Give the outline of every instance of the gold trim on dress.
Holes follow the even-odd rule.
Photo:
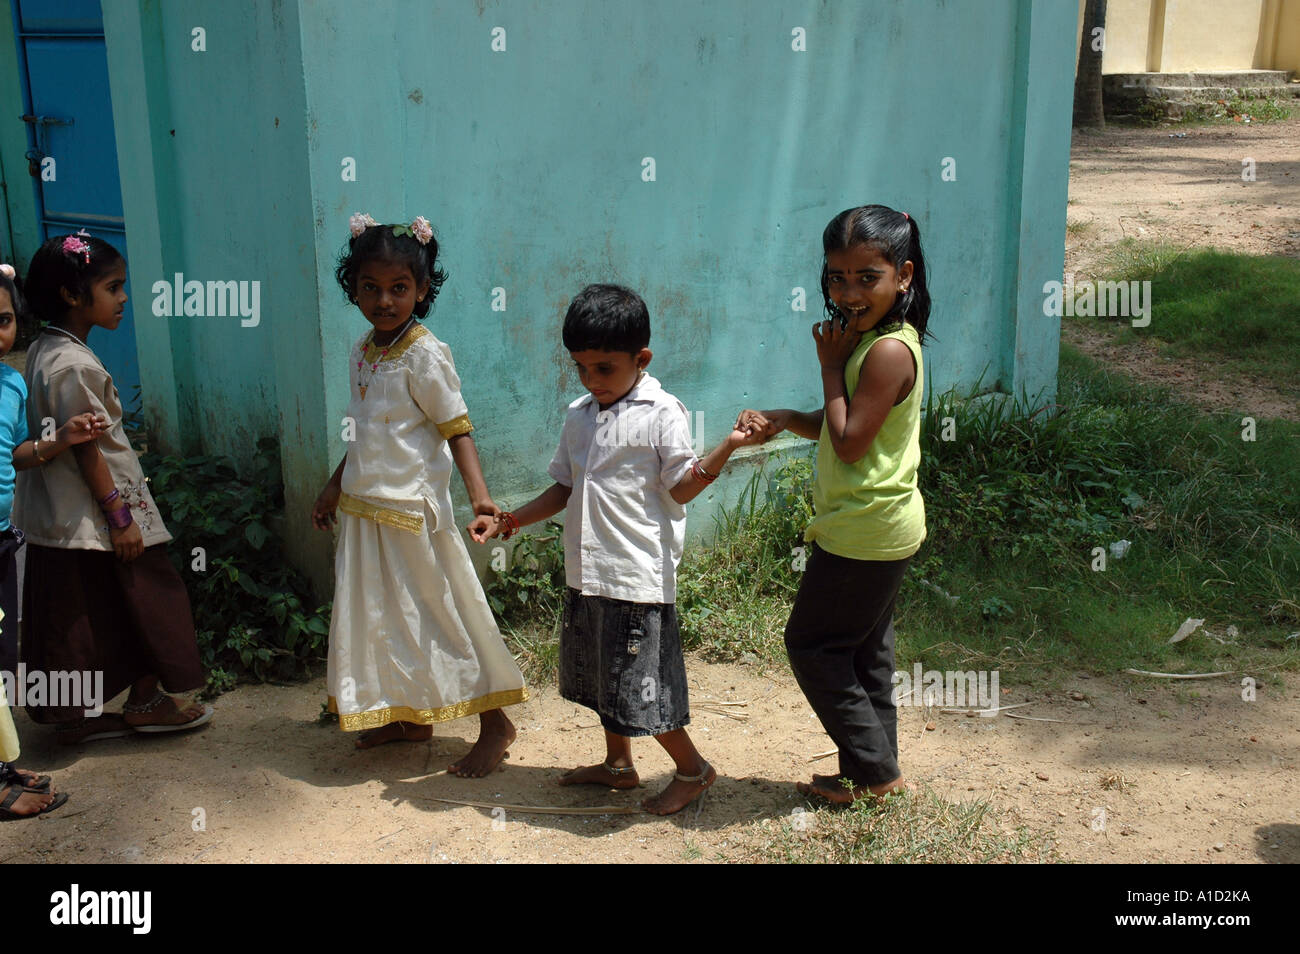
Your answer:
[[[342,492],[337,509],[344,513],[418,534],[423,530],[424,522],[423,516],[410,514],[394,509],[384,508],[352,496]]]
[[[391,347],[383,357],[381,363],[398,359],[411,347],[414,342],[430,333],[427,328],[417,322],[407,332],[395,347]],[[366,340],[363,350],[363,361],[373,364],[378,358],[383,349],[373,344],[373,330]]]
[[[463,414],[453,419],[437,425],[438,430],[444,439],[448,439],[463,434],[469,433],[474,429],[467,414]]]
[[[327,696],[327,711],[339,715],[339,727],[344,731],[359,731],[379,728],[396,721],[401,721],[427,725],[448,721],[523,702],[529,698],[527,688],[522,688],[495,692],[474,699],[433,709],[414,709],[404,706],[396,706],[350,714],[340,714],[334,696]]]

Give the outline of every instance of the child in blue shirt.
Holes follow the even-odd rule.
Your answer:
[[[0,673],[8,674],[7,683],[16,686],[18,613],[16,555],[22,544],[22,534],[9,523],[14,494],[15,471],[43,463],[74,444],[95,439],[107,423],[89,413],[75,416],[54,433],[53,439],[28,440],[26,408],[27,388],[20,372],[0,362]],[[15,768],[13,762],[20,754],[4,691],[0,690],[0,818],[30,818],[53,811],[68,801],[68,794],[51,791],[51,778]],[[0,359],[12,349],[24,303],[15,283],[16,272],[12,265],[0,263]]]

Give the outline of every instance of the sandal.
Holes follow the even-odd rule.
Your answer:
[[[187,721],[179,723],[162,723],[156,722],[134,723],[129,717],[133,715],[141,715],[153,712],[165,703],[170,703],[172,712],[179,714],[182,710],[175,698],[159,690],[148,703],[127,704],[123,705],[123,713],[128,726],[136,732],[150,734],[166,733],[189,730],[205,724],[210,721],[215,712],[212,706],[203,703],[201,714]]]
[[[0,763],[0,785],[16,784],[30,792],[48,793],[53,778],[49,775],[40,775],[13,767],[12,763]]]
[[[14,811],[12,807],[23,794],[36,794],[18,785],[12,785],[9,789],[9,793],[0,803],[0,820],[9,821],[33,818],[52,812],[60,807],[68,801],[70,795],[65,792],[55,796],[53,802],[36,812],[26,814]]]
[[[113,713],[106,713],[97,717],[85,718],[58,726],[55,736],[61,745],[74,745],[86,742],[128,737],[133,733],[121,716]]]

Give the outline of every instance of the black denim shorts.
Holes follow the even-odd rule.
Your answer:
[[[660,735],[683,727],[690,722],[685,668],[674,604],[635,603],[595,596],[585,596],[577,589],[569,588],[561,626],[559,686],[561,697],[597,711],[605,730],[626,737]]]

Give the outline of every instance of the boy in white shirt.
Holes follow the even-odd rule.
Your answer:
[[[665,816],[681,810],[714,784],[717,771],[697,752],[684,727],[689,721],[686,679],[675,608],[675,577],[684,542],[685,505],[713,481],[736,447],[762,442],[762,429],[736,429],[701,462],[692,451],[685,407],[644,370],[652,359],[648,309],[637,293],[617,285],[589,285],[572,301],[564,321],[563,340],[589,393],[570,404],[558,449],[547,471],[556,483],[516,512],[479,516],[470,526],[470,535],[481,543],[500,533],[506,539],[520,527],[566,511],[564,541],[568,595],[561,632],[560,692],[564,698],[596,710],[604,727],[607,755],[603,763],[573,770],[562,777],[561,784],[592,784],[627,790],[640,784],[631,755],[631,737],[653,735],[677,764],[674,778],[661,794],[643,801],[645,810]]]

